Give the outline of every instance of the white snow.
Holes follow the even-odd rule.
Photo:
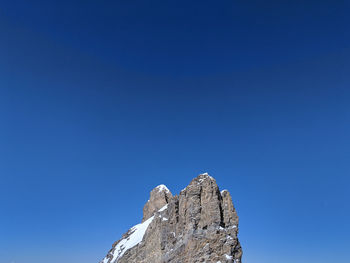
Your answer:
[[[202,175],[209,177],[211,180],[216,180],[207,173],[201,173],[203,174],[199,174]],[[198,184],[203,182],[205,179],[206,178],[200,178],[198,181],[200,182]]]
[[[161,212],[165,210],[165,208],[166,210],[168,205],[166,205],[164,206],[157,211],[160,212]]]
[[[226,259],[230,260],[230,259],[234,258],[233,257],[226,254],[225,255]]]
[[[168,188],[163,184],[160,185],[155,188],[158,189],[159,192],[166,191],[166,192],[170,192]]]
[[[113,257],[111,261],[113,263],[114,263],[118,262],[118,258],[119,260],[127,250],[135,246],[141,242],[146,231],[149,225],[152,221],[154,217],[153,215],[152,217],[148,219],[144,222],[133,227],[129,230],[133,233],[127,237],[127,238],[120,241],[116,246],[113,252]],[[106,257],[103,261],[103,263],[107,263],[108,259]]]
[[[205,175],[212,179],[214,179],[214,178],[210,176],[206,171],[205,173],[199,174],[201,175]]]
[[[127,238],[120,241],[116,246],[112,253],[112,258],[111,263],[117,263],[118,261],[123,255],[127,250],[137,245],[141,242],[146,231],[149,225],[152,221],[154,218],[154,216],[151,217],[144,222],[137,225],[136,225],[130,229],[131,233]],[[157,211],[160,212],[166,210],[168,205],[166,205]],[[109,259],[109,258],[105,257],[102,262],[103,263],[107,263]],[[169,220],[166,218],[162,218],[163,221]],[[161,215],[158,216],[161,217]]]
[[[166,210],[168,205],[163,206],[160,210],[159,208],[158,212],[162,212],[162,211]],[[160,218],[162,218],[162,221],[167,221],[168,219],[164,217],[161,216],[163,215],[159,215]]]

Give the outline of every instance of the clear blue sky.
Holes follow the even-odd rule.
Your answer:
[[[0,263],[97,263],[123,232],[141,220],[143,206],[151,189],[162,182],[174,193],[179,193],[198,173],[207,172],[216,178],[219,186],[230,190],[240,217],[240,236],[246,263],[348,263],[350,242],[350,68],[349,1],[328,1],[256,1],[231,0],[215,1],[122,0],[114,1],[13,1],[1,1],[0,10]]]

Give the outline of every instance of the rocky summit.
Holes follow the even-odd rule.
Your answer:
[[[173,196],[166,186],[160,185],[151,191],[150,198],[145,205],[143,211],[143,218],[141,223],[133,227],[124,234],[121,239],[115,242],[105,258],[99,263],[194,263],[198,262],[217,263],[241,263],[242,249],[237,236],[238,232],[238,217],[232,202],[230,193],[226,190],[220,191],[215,179],[205,173],[193,179],[190,184],[177,195]]]

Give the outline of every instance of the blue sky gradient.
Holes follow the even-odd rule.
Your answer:
[[[350,74],[349,1],[343,1],[138,1],[3,1],[0,8],[0,180],[0,263],[96,263],[102,259],[113,243],[130,227],[140,222],[144,205],[152,188],[163,182],[175,195],[202,171],[215,177],[220,187],[230,190],[240,218],[240,238],[244,252],[243,260],[247,263],[312,263],[349,263],[350,231],[350,165]]]

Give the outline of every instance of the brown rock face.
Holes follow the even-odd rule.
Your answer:
[[[151,191],[150,196],[150,198],[145,205],[143,209],[143,218],[142,222],[143,222],[152,216],[157,211],[165,205],[168,204],[169,201],[172,196],[171,192],[168,189],[165,185],[159,185]]]
[[[201,174],[196,178],[177,196],[172,196],[165,186],[160,186],[152,190],[150,200],[145,204],[142,223],[129,230],[122,239],[116,242],[101,263],[195,263],[199,262],[216,263],[241,263],[242,250],[237,237],[238,231],[238,217],[232,202],[231,196],[227,190],[220,192],[215,180],[207,174]]]

